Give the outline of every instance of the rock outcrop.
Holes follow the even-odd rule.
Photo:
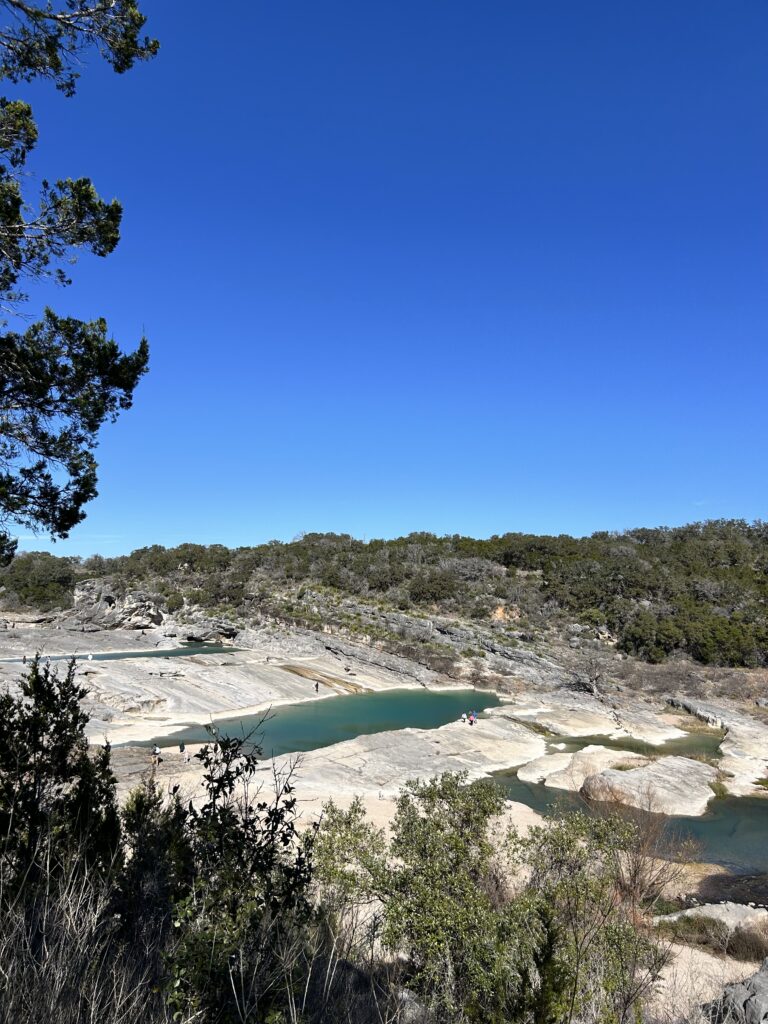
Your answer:
[[[591,694],[559,689],[542,694],[530,693],[511,697],[507,710],[514,710],[519,720],[563,737],[609,736],[615,740],[630,737],[654,745],[660,745],[668,740],[685,736],[684,731],[663,721],[648,705],[636,700],[624,700],[619,703],[610,703]]]
[[[768,1021],[768,957],[763,963],[759,971],[744,981],[729,985],[725,989],[721,999],[707,1007],[708,1017],[713,1024],[764,1024]]]
[[[648,759],[636,753],[607,748],[600,745],[589,745],[574,753],[560,753],[550,754],[532,761],[518,769],[518,778],[523,781],[542,783],[547,787],[577,792],[581,790],[586,779],[616,765],[639,767],[648,764]]]
[[[766,790],[755,784],[756,780],[768,777],[768,726],[741,711],[723,706],[688,698],[671,697],[666,700],[669,705],[683,710],[708,724],[728,730],[720,746],[722,757],[720,765],[728,792],[736,796],[764,795]]]
[[[205,642],[220,639],[233,639],[238,635],[239,627],[225,619],[217,618],[201,618],[199,622],[180,624],[173,630],[177,636],[186,641]]]
[[[582,792],[586,798],[601,801],[613,801],[637,808],[674,816],[699,816],[706,811],[708,802],[715,796],[711,786],[718,778],[717,768],[685,757],[664,757],[643,767],[627,771],[608,769],[587,778],[582,787]]]
[[[66,613],[66,620],[74,620],[74,627],[95,626],[102,629],[127,629],[132,630],[151,629],[163,623],[165,616],[160,606],[161,597],[141,590],[123,590],[106,580],[86,580],[75,588],[73,608]]]
[[[768,920],[768,909],[728,901],[723,903],[711,904],[703,904],[673,913],[654,917],[654,923],[675,921],[687,917],[704,917],[717,920],[726,925],[731,932],[740,927],[764,926]]]

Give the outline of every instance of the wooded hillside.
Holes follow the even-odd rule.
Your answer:
[[[111,560],[97,555],[85,561],[36,553],[20,555],[0,574],[4,606],[66,607],[78,580],[113,577],[127,586],[150,588],[159,594],[169,612],[193,606],[244,621],[267,614],[309,626],[319,626],[325,617],[354,616],[354,604],[479,621],[495,619],[508,623],[510,634],[524,637],[578,622],[614,637],[622,650],[656,663],[679,651],[704,664],[755,667],[768,663],[768,524],[721,519],[674,528],[638,529],[619,534],[598,533],[586,538],[508,533],[485,540],[418,533],[392,540],[359,541],[347,535],[307,534],[290,542],[229,549],[220,545],[184,544],[174,548],[151,546]]]

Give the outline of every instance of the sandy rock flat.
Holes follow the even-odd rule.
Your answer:
[[[314,751],[284,755],[272,761],[265,760],[256,782],[270,789],[273,772],[283,773],[293,769],[302,813],[310,819],[321,812],[322,805],[330,798],[346,808],[355,796],[360,796],[375,824],[382,826],[391,819],[399,792],[404,783],[413,779],[425,779],[449,771],[466,771],[472,780],[498,770],[528,761],[545,749],[544,739],[509,720],[490,721],[482,718],[473,727],[457,722],[431,730],[409,729],[363,736]],[[200,785],[202,774],[199,762],[186,763],[178,752],[172,749],[165,750],[163,763],[156,769],[151,768],[150,754],[146,748],[122,747],[114,750],[114,763],[121,797],[137,784],[147,772],[153,771],[163,788],[178,786],[184,799],[197,799],[203,794]],[[507,801],[507,817],[510,823],[526,827],[541,820],[540,816],[524,805]],[[189,745],[190,754],[200,747]]]
[[[24,667],[10,660],[39,651],[48,656],[78,655],[80,680],[88,687],[89,734],[96,742],[106,736],[114,745],[142,741],[182,726],[345,693],[441,684],[440,677],[413,662],[319,633],[273,626],[249,629],[240,639],[249,649],[198,653],[182,657],[151,656],[178,646],[183,636],[168,629],[84,631],[54,622],[22,620],[0,634],[0,684],[14,685]],[[362,737],[301,756],[301,770],[313,798],[359,792],[384,804],[406,779],[465,769],[474,777],[520,765],[520,779],[596,796],[612,789],[633,806],[653,806],[664,813],[694,815],[705,812],[715,769],[687,758],[664,758],[650,766],[639,755],[594,744],[581,751],[553,753],[552,736],[630,738],[656,745],[685,734],[667,714],[630,695],[611,702],[565,689],[543,690],[532,683],[491,710],[473,728],[456,722],[436,730],[408,730]],[[723,745],[727,784],[733,793],[757,793],[753,779],[768,775],[768,728],[744,713],[679,702],[678,708],[723,723],[729,730]],[[137,779],[147,767],[147,752],[121,755],[127,779]],[[87,660],[87,654],[131,652],[141,656],[111,661]],[[615,769],[629,764],[639,765],[629,772]]]
[[[627,700],[614,707],[589,695],[563,691],[542,694],[512,697],[508,706],[521,721],[537,725],[556,735],[565,737],[606,736],[617,739],[630,737],[657,746],[671,739],[685,736],[684,731],[671,724],[640,701]]]
[[[32,625],[5,632],[0,639],[2,659],[12,659],[39,652],[50,657],[78,655],[80,680],[88,688],[89,734],[95,739],[107,738],[113,744],[141,741],[192,723],[205,723],[213,718],[252,713],[285,703],[295,703],[347,693],[422,686],[411,673],[405,674],[375,663],[358,663],[324,648],[314,635],[285,635],[277,629],[249,630],[252,649],[163,658],[154,656],[158,650],[178,648],[179,638],[167,636],[161,629],[141,631],[118,630],[87,633]],[[0,685],[13,685],[23,670],[22,664],[0,659]],[[97,654],[129,651],[139,656],[121,660],[87,661],[87,653]]]
[[[298,757],[298,776],[303,790],[335,794],[373,793],[387,798],[395,796],[405,781],[417,778],[425,779],[449,771],[467,771],[472,780],[505,768],[521,764],[541,755],[545,749],[544,740],[513,721],[501,718],[482,718],[472,727],[457,721],[431,730],[409,729],[363,736],[315,751],[277,758],[278,765],[282,766]]]
[[[737,961],[711,954],[702,949],[675,944],[670,947],[672,955],[653,991],[646,1001],[646,1019],[661,1024],[708,1024],[702,1009],[705,1004],[721,997],[724,987],[728,984],[741,981],[753,975],[759,964]]]

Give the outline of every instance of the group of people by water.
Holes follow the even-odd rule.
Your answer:
[[[467,723],[472,726],[477,720],[478,716],[476,711],[473,710],[468,713],[462,711],[461,718],[462,723]]]
[[[153,766],[158,766],[163,760],[161,749],[157,743],[155,743],[152,749],[152,756],[151,758]],[[186,747],[185,743],[183,741],[179,743],[179,753],[185,764],[190,762],[190,754]]]

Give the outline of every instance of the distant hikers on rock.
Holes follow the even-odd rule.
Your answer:
[[[462,723],[467,723],[472,726],[477,720],[477,714],[474,710],[468,713],[462,711],[461,718]]]

